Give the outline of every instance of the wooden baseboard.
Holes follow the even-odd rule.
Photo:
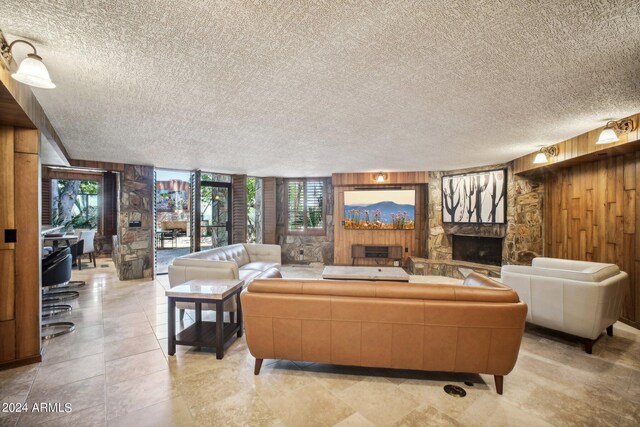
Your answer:
[[[8,362],[0,363],[0,370],[5,370],[13,368],[41,362],[42,358],[41,354],[36,356],[34,356],[22,359],[15,360]]]
[[[619,320],[624,323],[629,325],[637,329],[640,329],[640,322],[639,322],[624,318],[620,318]]]

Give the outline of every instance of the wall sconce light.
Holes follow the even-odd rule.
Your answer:
[[[552,146],[542,147],[536,155],[533,161],[533,164],[543,164],[548,162],[550,157],[554,157],[558,155],[558,147],[554,145]]]
[[[632,119],[623,119],[616,121],[610,121],[606,124],[604,128],[600,134],[598,140],[596,141],[596,145],[600,145],[607,144],[619,141],[619,135],[627,134],[635,129],[635,124]]]
[[[386,181],[386,176],[383,172],[379,172],[379,173],[375,175],[375,181],[378,183],[382,183]]]
[[[33,53],[29,53],[25,59],[20,63],[17,72],[11,75],[15,80],[30,86],[47,89],[51,89],[57,86],[52,82],[47,69],[33,44],[25,40],[18,39],[8,44],[0,32],[0,54],[7,65],[7,69],[10,69],[9,64],[13,57],[12,48],[17,43],[25,43],[33,49]]]

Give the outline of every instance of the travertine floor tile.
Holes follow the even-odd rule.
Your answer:
[[[167,306],[163,291],[169,287],[167,276],[154,280],[118,281],[113,267],[74,271],[74,278],[88,281],[79,299],[71,303],[77,308],[64,317],[78,322],[76,332],[44,342],[44,363],[0,372],[0,402],[72,403],[72,413],[46,413],[0,414],[0,425],[88,425],[149,425],[334,425],[347,426],[390,425],[411,426],[434,425],[640,425],[640,331],[616,322],[613,338],[603,335],[595,345],[593,355],[584,354],[579,340],[535,326],[527,326],[519,359],[513,371],[505,377],[504,396],[496,395],[492,375],[407,371],[335,366],[296,361],[265,360],[260,376],[253,375],[254,359],[248,351],[245,338],[236,339],[226,346],[224,359],[216,360],[214,350],[177,346],[176,356],[167,357]],[[319,278],[323,266],[283,266],[284,277]],[[467,392],[466,398],[455,398],[443,393],[445,384],[461,385]],[[184,325],[193,324],[194,312],[188,309]]]
[[[81,411],[88,408],[98,407],[104,404],[104,394],[105,386],[104,375],[78,381],[60,386],[56,386],[49,388],[34,388],[30,393],[27,402],[30,408],[35,404],[45,403],[58,404],[63,408],[66,404],[70,404],[72,410],[71,414]],[[30,411],[21,415],[18,424],[20,426],[31,426],[53,420],[69,414],[56,412],[34,412]]]
[[[113,360],[106,363],[106,379],[108,386],[122,381],[134,379],[138,377],[150,374],[159,371],[168,370],[168,364],[162,351],[158,348],[150,351]]]
[[[43,356],[43,365],[50,365],[65,361],[81,358],[87,356],[103,353],[104,347],[104,338],[97,338],[99,339],[88,341],[83,341],[68,343],[63,343],[53,340],[47,343]]]
[[[120,325],[122,326],[105,327],[104,331],[105,345],[109,345],[112,341],[118,341],[123,339],[137,337],[153,333],[151,326],[145,316],[145,320],[135,323]]]
[[[108,346],[105,349],[105,361],[108,362],[117,359],[145,352],[159,348],[159,344],[154,334],[148,334],[144,335],[120,340],[110,341]]]
[[[413,410],[394,425],[398,427],[410,427],[433,426],[459,426],[470,425],[477,426],[482,425],[480,420],[475,420],[468,424],[464,424],[457,421],[453,418],[431,406],[425,405]],[[500,425],[499,422],[493,425]]]
[[[42,365],[39,370],[33,385],[34,389],[49,388],[62,385],[89,378],[99,376],[104,374],[105,367],[103,353],[96,354],[49,365]]]
[[[148,375],[131,379],[107,386],[107,421],[123,415],[155,404],[178,396],[178,392],[173,382],[172,376],[168,370],[163,370]]]
[[[353,414],[355,410],[341,399],[330,393],[318,383],[311,383],[303,387],[283,392],[277,395],[270,394],[266,397],[261,397],[276,416],[288,426],[332,426]]]
[[[134,411],[111,420],[107,423],[109,427],[129,427],[133,426],[138,427],[188,427],[197,425],[194,421],[183,397],[175,397],[139,410]],[[215,414],[211,414],[212,418],[215,418]]]
[[[38,426],[55,427],[87,427],[85,426],[97,427],[106,425],[106,415],[104,402],[97,406],[79,410],[75,410],[68,414],[66,414],[52,420],[46,421],[44,423],[38,424]]]
[[[402,391],[397,385],[390,382],[368,382],[362,381],[335,394],[339,397],[339,398],[365,417],[370,421],[380,425],[389,425],[401,419],[418,406],[420,402],[416,397],[409,393]]]
[[[198,414],[194,416],[199,426],[234,426],[238,427],[251,426],[280,427],[285,425],[282,420],[278,419],[276,416],[254,391],[250,390],[235,394],[225,399],[210,403],[199,410]]]
[[[355,412],[353,414],[336,424],[334,425],[337,427],[373,427],[376,425],[370,421],[359,413]]]

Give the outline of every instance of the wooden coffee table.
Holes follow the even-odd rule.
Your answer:
[[[185,345],[201,347],[211,347],[215,346],[217,359],[222,359],[224,354],[224,344],[236,333],[238,338],[243,335],[242,320],[242,311],[240,297],[244,282],[240,280],[192,280],[165,291],[168,298],[168,355],[175,355],[176,345]],[[176,302],[188,302],[195,303],[196,320],[194,324],[176,334],[175,327],[175,318]],[[237,314],[235,322],[224,323],[223,312],[224,302],[233,297],[236,297],[237,309]],[[201,315],[202,309],[202,303],[216,304],[216,322],[202,321]]]
[[[409,282],[409,275],[400,267],[387,267],[365,266],[326,266],[323,271],[322,276],[325,279],[361,280],[374,281],[388,281]]]

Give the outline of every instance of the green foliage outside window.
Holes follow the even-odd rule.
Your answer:
[[[56,226],[60,225],[64,226],[67,230],[74,228],[91,229],[97,228],[99,219],[98,196],[99,198],[99,185],[97,181],[61,180],[52,180],[52,225]]]

